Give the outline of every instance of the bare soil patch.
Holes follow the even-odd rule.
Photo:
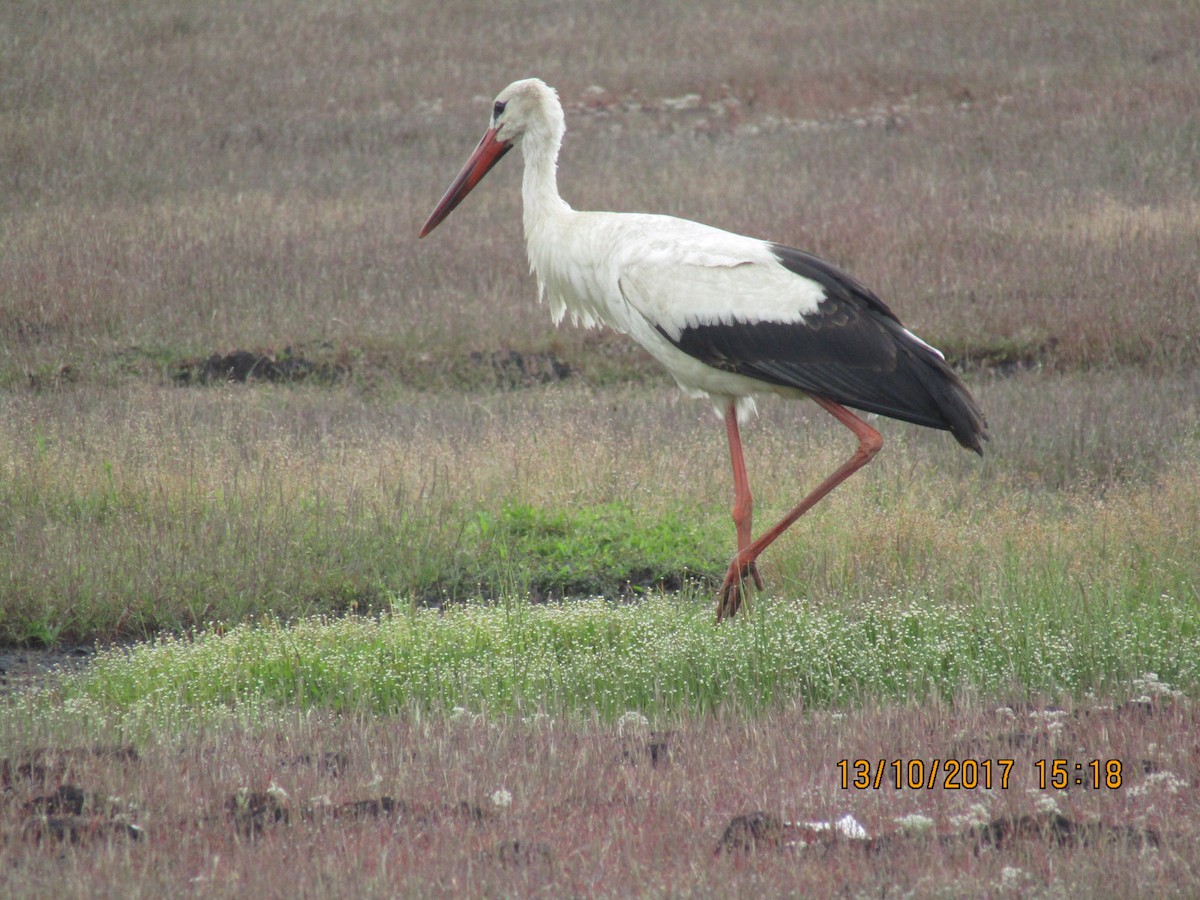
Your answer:
[[[17,647],[0,645],[0,701],[10,693],[31,687],[42,686],[61,673],[75,671],[87,665],[95,653],[95,647],[80,645],[57,645],[50,647]]]
[[[350,374],[350,363],[321,359],[314,359],[289,346],[279,353],[239,350],[222,355],[215,353],[203,359],[187,359],[176,364],[171,371],[172,380],[179,384],[201,384],[261,381],[279,383],[301,382],[305,381],[329,384],[340,382]]]
[[[572,377],[578,370],[553,352],[520,350],[509,347],[492,350],[472,350],[465,353],[434,358],[426,353],[410,361],[388,360],[386,356],[374,359],[345,349],[338,351],[328,342],[314,348],[288,347],[281,351],[239,349],[226,353],[179,360],[169,367],[170,380],[179,385],[207,385],[229,383],[314,383],[320,385],[335,385],[347,380],[357,369],[362,379],[394,379],[416,388],[455,387],[477,389],[515,390],[552,384]],[[355,356],[364,357],[357,366],[350,362]]]

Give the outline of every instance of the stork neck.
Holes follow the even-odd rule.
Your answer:
[[[529,132],[523,142],[524,166],[522,189],[524,231],[528,240],[541,224],[571,209],[558,193],[556,174],[557,158],[562,136]]]

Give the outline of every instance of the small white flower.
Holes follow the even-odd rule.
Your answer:
[[[990,817],[990,811],[987,806],[981,803],[974,803],[965,814],[951,816],[949,820],[951,827],[957,831],[967,827],[987,824]]]
[[[1143,692],[1144,698],[1138,698],[1145,703],[1151,696],[1158,695],[1164,697],[1173,697],[1180,696],[1182,692],[1175,689],[1169,684],[1160,681],[1156,672],[1146,672],[1139,678],[1135,678],[1132,683],[1133,690]]]
[[[1036,801],[1036,807],[1039,812],[1046,813],[1053,813],[1057,814],[1061,811],[1055,795],[1051,794],[1045,794]]]
[[[1017,867],[1011,866],[1005,866],[1000,873],[999,885],[1002,889],[1009,890],[1020,890],[1031,877],[1029,873]]]
[[[1132,797],[1141,796],[1152,791],[1159,793],[1174,794],[1190,787],[1189,783],[1168,771],[1147,774],[1144,783],[1129,788],[1128,795]]]
[[[618,734],[623,736],[627,728],[632,731],[648,728],[649,724],[647,717],[640,713],[635,711],[628,711],[621,716],[617,723],[618,727]]]
[[[505,808],[511,805],[512,801],[512,795],[506,788],[500,788],[493,792],[490,799],[493,805],[501,808]]]
[[[1038,719],[1039,718],[1044,720],[1048,723],[1054,723],[1068,715],[1067,711],[1060,709],[1049,709],[1042,711],[1033,710],[1029,714],[1030,718]]]
[[[897,817],[894,820],[901,831],[907,834],[919,834],[931,831],[934,827],[935,823],[933,819],[917,812],[903,816]]]

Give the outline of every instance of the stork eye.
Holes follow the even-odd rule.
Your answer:
[[[494,106],[493,111],[493,119],[499,119],[506,107],[506,101],[497,101]]]

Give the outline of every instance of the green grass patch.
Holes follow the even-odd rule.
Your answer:
[[[714,626],[709,598],[682,593],[617,605],[600,599],[558,604],[458,604],[441,612],[423,608],[380,617],[316,618],[286,625],[271,619],[103,652],[86,674],[66,679],[56,690],[69,707],[127,723],[184,723],[217,711],[241,713],[292,707],[376,714],[452,714],[456,711],[614,717],[635,709],[657,719],[712,711],[725,706],[756,711],[798,702],[807,707],[853,706],[864,702],[978,696],[1120,694],[1147,670],[1186,690],[1200,682],[1200,612],[1189,598],[1167,595],[1101,602],[1078,597],[1047,604],[1043,595],[1023,604],[993,595],[969,606],[909,593],[838,606],[772,598],[757,601],[749,618]]]
[[[671,510],[651,517],[622,504],[608,503],[595,506],[549,510],[522,503],[509,503],[497,512],[480,511],[467,530],[456,581],[445,586],[452,596],[463,596],[482,587],[484,594],[495,597],[528,594],[541,597],[635,594],[657,586],[676,590],[692,579],[710,583],[722,573],[728,561],[727,534],[718,534],[702,519]]]

